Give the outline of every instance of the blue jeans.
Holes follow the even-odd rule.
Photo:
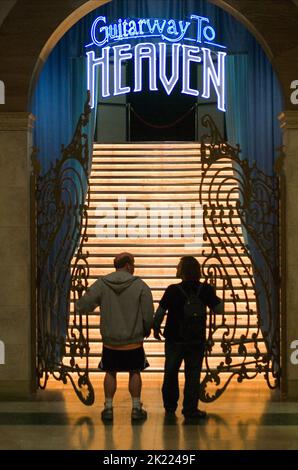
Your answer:
[[[198,404],[200,392],[200,377],[205,348],[203,344],[187,344],[171,342],[166,340],[165,345],[165,367],[162,391],[163,400],[165,409],[169,411],[175,411],[177,407],[179,398],[179,382],[178,377],[179,369],[184,359],[185,377],[183,406],[182,413],[185,415],[190,415],[198,409]]]

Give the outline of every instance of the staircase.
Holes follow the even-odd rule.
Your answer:
[[[220,345],[224,333],[237,322],[237,328],[233,330],[236,340],[243,334],[250,338],[253,333],[258,333],[259,350],[266,352],[263,340],[258,330],[254,291],[250,275],[251,269],[250,261],[240,250],[244,242],[239,219],[225,208],[228,200],[230,205],[235,205],[239,195],[230,189],[234,187],[232,163],[228,161],[214,164],[204,180],[203,195],[208,206],[213,200],[215,215],[221,217],[222,222],[233,226],[233,231],[219,234],[209,222],[203,228],[202,211],[199,202],[199,188],[202,176],[202,168],[199,143],[181,143],[95,144],[90,182],[91,198],[88,213],[88,240],[85,244],[84,250],[89,252],[90,277],[89,286],[100,276],[113,272],[113,257],[123,251],[128,251],[135,255],[135,274],[140,276],[152,289],[155,309],[168,284],[179,282],[175,277],[177,265],[181,256],[194,255],[202,264],[210,251],[210,243],[203,240],[203,234],[207,230],[216,245],[227,274],[234,288],[227,287],[223,289],[225,278],[217,282],[217,295],[225,300],[225,316],[218,315],[214,322],[219,325],[226,324],[217,330],[213,338],[215,343],[208,366],[215,369],[225,356]],[[88,316],[90,353],[90,370],[96,372],[102,347],[99,331],[100,313],[96,311]],[[163,344],[150,337],[144,345],[150,364],[149,373],[163,370]],[[232,348],[233,364],[242,361],[236,341]],[[247,359],[254,354],[253,344],[247,342]],[[83,366],[84,359],[77,358],[77,363]]]

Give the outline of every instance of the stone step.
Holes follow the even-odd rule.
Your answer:
[[[113,144],[95,144],[90,182],[90,205],[88,210],[87,231],[88,240],[84,241],[84,252],[88,251],[89,275],[87,280],[89,287],[98,277],[113,272],[113,259],[118,252],[128,251],[134,253],[136,266],[135,274],[140,275],[152,290],[155,310],[168,285],[181,282],[176,277],[176,267],[181,257],[187,254],[194,255],[202,265],[214,249],[218,258],[217,264],[222,271],[222,278],[216,280],[216,294],[225,301],[225,315],[211,315],[218,328],[212,335],[215,343],[208,365],[215,370],[225,357],[221,347],[222,336],[228,333],[238,343],[232,346],[233,361],[240,367],[244,357],[239,355],[239,341],[242,335],[258,334],[257,342],[262,352],[267,351],[258,326],[257,307],[250,260],[243,246],[245,242],[242,231],[241,220],[236,208],[240,195],[231,160],[223,158],[211,165],[206,173],[200,154],[200,145],[196,143],[152,143]],[[87,334],[87,323],[90,343],[90,370],[97,371],[102,346],[99,328],[100,316],[98,307],[95,312],[82,316],[83,332]],[[149,372],[163,371],[164,359],[164,344],[156,341],[152,336],[144,342],[150,365]],[[255,348],[252,340],[247,346],[247,360],[254,361]],[[74,302],[71,298],[69,323],[74,322]],[[203,204],[205,207],[205,226],[201,225]],[[227,276],[234,289],[223,287],[227,282]],[[86,358],[76,360],[83,366]],[[200,189],[202,198],[200,203],[199,198]],[[204,232],[207,238],[203,240]]]
[[[248,316],[252,324],[257,321],[257,305],[255,299],[247,301],[246,299],[240,300],[237,303],[237,310],[236,312],[237,324],[241,325],[243,321],[247,322]],[[225,311],[224,316],[228,319],[227,321],[235,321],[235,303],[225,297],[224,302],[225,307]],[[100,315],[99,311],[99,307],[94,311],[82,316],[83,321],[87,321],[86,317],[88,317],[88,322],[91,323],[98,322]],[[162,297],[165,291],[165,289],[161,290],[153,290],[152,292],[155,309],[157,308]],[[73,321],[74,307],[74,300],[72,296],[70,303],[70,320]],[[219,324],[222,320],[222,314],[215,314],[216,317],[219,318]],[[229,317],[234,317],[230,320]],[[218,293],[218,289],[216,292]]]
[[[223,322],[223,315],[217,314],[212,314],[215,318],[216,325],[222,329],[227,327],[231,328],[244,329],[248,328],[250,332],[253,328],[257,329],[256,323],[257,321],[257,315],[254,308],[252,308],[252,313],[245,313],[244,309],[245,305],[244,303],[239,303],[239,309],[237,313],[237,323],[234,319],[236,314],[232,311],[233,305],[229,302],[225,302],[225,312],[224,317],[226,321],[225,326],[220,326]],[[87,323],[88,319],[88,329],[98,329],[100,322],[100,313],[92,312],[89,314],[82,316],[82,322],[83,328]],[[70,311],[69,322],[70,326],[74,324],[74,304],[72,303]],[[154,302],[156,308],[159,304],[159,302]],[[248,326],[248,319],[251,324],[252,325]],[[254,307],[256,307],[256,304],[250,304]],[[229,306],[231,306],[231,310],[229,310]],[[165,319],[163,323],[165,323]]]
[[[237,202],[239,201],[239,197],[235,194],[233,198],[219,197],[214,196],[214,205],[211,195],[207,198],[203,199],[201,204],[199,200],[198,193],[192,196],[180,195],[180,197],[175,198],[168,194],[163,196],[163,198],[158,195],[149,199],[144,195],[142,201],[138,195],[129,195],[129,198],[124,194],[119,194],[117,195],[109,195],[106,197],[98,194],[98,198],[93,197],[90,201],[89,210],[94,211],[99,206],[101,210],[106,209],[122,208],[122,210],[135,209],[143,209],[155,211],[174,209],[179,211],[183,208],[196,208],[206,205],[206,210],[207,216],[213,214],[213,217],[220,216],[221,212],[223,216],[231,215],[231,211],[234,211],[232,215],[239,216],[237,212]],[[210,207],[213,203],[214,208]]]
[[[193,176],[177,178],[174,174],[174,176],[168,175],[160,177],[153,178],[153,177],[148,178],[147,176],[141,177],[120,177],[101,176],[97,173],[89,177],[90,187],[97,185],[112,185],[110,186],[125,185],[131,186],[138,185],[142,185],[146,186],[150,185],[156,188],[157,186],[164,185],[176,186],[177,185],[193,185],[200,188],[201,181],[202,179],[200,171],[200,175],[196,174]],[[204,183],[211,183],[213,178],[217,182],[220,178],[215,172],[212,176],[208,171],[208,175],[204,179]],[[233,174],[224,173],[225,178],[233,178]],[[234,181],[233,183],[234,187],[236,184]]]
[[[115,251],[115,255],[124,251],[133,251],[133,255],[139,253],[138,248],[148,248],[147,253],[151,249],[152,254],[156,254],[158,251],[161,255],[164,251],[164,250],[175,249],[176,254],[180,256],[186,255],[201,256],[204,249],[206,256],[211,252],[211,248],[208,242],[204,245],[196,243],[194,238],[181,239],[167,238],[168,239],[158,238],[123,238],[99,239],[95,237],[89,237],[84,243],[85,251],[92,253],[100,253],[102,248],[102,250],[107,249],[111,250],[113,246]],[[218,250],[218,256],[229,254],[229,253],[234,256],[236,254],[236,250],[242,250],[244,251],[242,243],[234,243],[228,244],[229,240],[220,240],[212,239],[213,246]],[[225,242],[225,247],[221,244]]]
[[[107,240],[105,245],[99,243],[93,239],[84,243],[85,251],[88,251],[90,255],[94,255],[94,256],[110,254],[112,251],[112,256],[114,257],[119,253],[131,250],[135,256],[176,256],[180,258],[186,254],[191,254],[199,258],[199,257],[203,256],[201,249],[197,249],[197,247],[190,247],[190,249],[185,249],[184,243],[171,243],[169,246],[156,243],[156,240],[146,239],[146,244],[132,243],[126,239],[121,239],[117,244],[114,239],[113,241]],[[224,250],[219,251],[219,256],[225,256],[229,254],[231,256],[236,257],[246,256],[245,252],[241,250],[242,245],[238,244],[234,244],[234,246],[225,246]],[[205,252],[204,259],[211,253],[212,248],[207,246],[203,248]]]
[[[170,270],[175,270],[180,260],[180,257],[174,258],[175,262],[170,263],[165,259],[158,262],[158,258],[154,260],[149,258],[148,259],[135,257],[135,269],[141,269]],[[113,263],[114,255],[110,258],[105,259],[100,257],[88,257],[88,265],[93,268],[97,267],[99,269],[103,268],[106,269],[114,270]],[[238,268],[242,268],[248,264],[249,264],[248,258],[239,259],[233,262],[231,259],[222,257],[221,259],[221,263],[218,263],[218,266],[223,266],[229,268],[233,267]],[[197,260],[202,263],[204,260],[204,258],[197,257]]]
[[[104,163],[99,159],[92,163],[92,174],[94,170],[99,170],[108,171],[112,173],[118,170],[133,171],[137,171],[162,170],[160,171],[166,170],[170,172],[178,170],[180,171],[185,170],[191,170],[194,177],[196,171],[203,171],[204,169],[200,163],[196,162],[189,162],[182,160],[177,161],[173,162],[161,161],[158,162],[154,161],[150,163],[141,161],[135,162],[125,162],[117,163],[112,160]],[[216,164],[212,165],[212,170],[217,169],[223,171],[227,166],[227,164]],[[228,168],[230,171],[232,167],[231,165]]]
[[[150,375],[149,374],[153,377],[163,375],[164,371],[164,366],[162,365],[160,366],[151,366],[142,373]],[[89,377],[95,381],[98,377],[99,370],[96,366],[94,367],[89,367],[88,369]],[[256,373],[260,374],[259,373],[258,367],[253,365],[255,361],[252,361],[252,365],[245,367],[245,371],[252,374]],[[217,373],[218,371],[218,367],[219,363],[217,363],[211,368],[208,360],[208,373],[211,371]],[[232,370],[234,374],[241,373],[243,369],[240,364],[236,367],[233,366]],[[225,375],[227,381],[231,374],[227,372],[222,371],[220,375],[223,382],[225,381]],[[201,371],[202,373],[201,377],[203,378],[207,370],[203,363]],[[77,378],[77,372],[75,372],[73,368],[70,368],[69,373],[71,376],[74,372],[74,377]],[[184,374],[184,369],[183,364],[179,370],[179,374]],[[87,369],[82,366],[80,370],[83,372]],[[272,369],[270,366],[267,370],[271,373]],[[121,374],[126,375],[125,371],[124,373],[118,373]],[[59,370],[56,371],[59,373]]]
[[[135,271],[135,275],[142,277],[159,279],[163,278],[170,279],[174,279],[176,274],[176,267],[165,268],[163,267],[157,267],[153,268],[149,267],[145,267],[141,268],[136,266]],[[225,265],[224,267],[225,271],[225,275],[230,277],[232,279],[236,278],[240,276],[243,283],[248,282],[249,277],[246,270],[251,270],[250,274],[252,274],[252,269],[253,268],[241,265],[236,266],[232,265],[229,266]],[[90,276],[97,275],[103,276],[109,274],[111,271],[111,267],[103,267],[99,265],[93,265],[89,263]],[[218,265],[219,270],[221,265]]]
[[[146,357],[157,357],[164,358],[163,344],[155,340],[154,345],[160,347],[159,350],[152,348],[152,344],[145,342],[144,347],[146,351]],[[265,353],[266,349],[262,338],[254,340],[250,340],[250,342],[246,342],[245,344],[247,351],[247,357],[252,356],[255,352],[255,340],[261,353]],[[96,340],[88,342],[92,346],[92,350],[89,354],[89,358],[96,357],[100,357],[102,349],[102,341],[101,339],[97,341]],[[226,357],[225,353],[223,353],[221,345],[222,338],[218,340],[214,340],[214,345],[212,349],[211,357]],[[239,337],[238,342],[236,339],[233,345],[231,341],[231,346],[232,350],[231,357],[241,357],[238,352],[239,346],[241,342]],[[65,357],[70,357],[70,353],[66,353]],[[86,357],[85,353],[82,357]],[[79,357],[79,355],[76,356]]]
[[[166,274],[157,276],[158,275],[152,275],[145,273],[144,275],[136,270],[135,273],[136,276],[140,276],[150,287],[155,287],[166,288],[170,284],[175,283],[175,278],[172,276]],[[242,273],[241,274],[241,280],[234,270],[235,275],[227,275],[231,282],[234,290],[241,291],[245,286],[246,292],[253,292],[253,286],[251,280]],[[112,271],[110,269],[96,270],[90,269],[90,273],[87,279],[91,282],[93,282],[100,276],[105,275],[110,273]],[[229,297],[230,289],[225,289],[226,297]],[[221,292],[222,289],[218,283],[217,288],[217,292]],[[220,282],[220,280],[217,281]]]
[[[99,219],[97,224],[92,226],[87,226],[87,235],[101,238],[124,237],[138,237],[142,234],[144,239],[146,235],[151,238],[157,238],[161,236],[170,238],[193,237],[202,237],[205,232],[206,234],[206,228],[202,224],[201,220],[199,218],[194,224],[188,224],[182,219],[180,223],[172,223],[154,224],[151,220],[146,224],[140,224],[137,218],[134,223],[122,225],[118,223],[117,219],[108,221],[105,217]],[[230,233],[242,237],[242,230],[240,226],[228,228],[226,233]],[[217,236],[220,231],[220,227],[214,227],[210,226],[208,229],[208,235]]]
[[[229,289],[217,286],[216,290],[216,294],[221,298],[228,302],[234,302],[234,293],[237,297],[236,301],[237,305],[241,303],[245,305],[249,305],[249,308],[256,303],[255,289],[248,287],[244,293],[243,287],[235,286],[232,291]],[[153,285],[150,279],[146,282],[152,291],[153,299],[158,302],[162,297],[164,293],[166,288],[171,284],[175,284],[175,279],[173,279],[168,282],[164,282],[163,284]],[[98,279],[98,275],[93,277],[88,277],[88,286],[90,286]],[[231,312],[232,315],[237,315],[237,311],[235,307]]]
[[[154,355],[146,354],[150,367],[150,368],[145,371],[148,372],[158,369],[162,372],[164,371],[164,353],[160,352],[159,354]],[[252,362],[252,367],[255,362],[254,354],[254,350],[252,350],[251,353],[248,353],[244,356],[240,356],[236,352],[231,354],[233,360],[232,364],[233,368],[237,366],[240,367],[245,358],[245,362]],[[208,368],[216,368],[222,363],[224,363],[225,355],[224,353],[216,353],[208,355]],[[89,354],[89,368],[92,370],[97,368],[101,358],[101,352],[97,351],[99,352]],[[83,355],[83,357],[76,356],[76,362],[81,368],[86,367],[86,355]],[[63,363],[69,367],[71,356],[64,357]],[[266,352],[265,348],[259,348],[261,353],[265,354]],[[228,370],[228,366],[225,364],[226,370]]]
[[[142,148],[138,149],[134,148],[130,149],[125,149],[94,149],[93,154],[93,162],[97,162],[102,157],[109,157],[112,159],[117,158],[121,158],[125,159],[131,157],[135,157],[141,160],[145,157],[155,157],[161,159],[169,157],[175,158],[179,158],[183,159],[188,160],[188,158],[195,158],[199,161],[201,161],[201,157],[199,149],[193,148],[186,149],[186,148],[179,149],[173,148],[150,149],[146,148]]]
[[[97,216],[89,216],[87,220],[83,218],[83,224],[87,222],[88,229],[94,229],[98,227],[102,227],[102,222],[106,222],[106,224],[112,224],[119,228],[122,227],[128,227],[137,225],[139,227],[173,227],[185,227],[185,229],[200,226],[202,223],[195,214],[195,210],[186,209],[182,213],[182,214],[176,211],[177,216],[173,215],[171,210],[168,214],[165,210],[164,217],[159,214],[150,214],[150,217],[138,217],[131,211],[127,211],[129,212],[122,217],[121,213],[116,215],[114,209],[110,209],[110,211],[105,211],[102,215],[99,208]],[[240,219],[236,220],[233,217],[233,225],[230,219],[226,219],[226,223],[222,221],[225,219],[221,218],[222,225],[226,226],[229,221],[231,225],[228,229],[233,228],[236,232],[241,226]],[[205,230],[215,229],[220,230],[221,226],[215,225],[205,222],[204,226]]]
[[[106,168],[96,168],[96,166],[92,167],[92,171],[91,176],[96,177],[105,178],[103,177],[112,178],[127,178],[131,177],[142,178],[148,177],[149,174],[151,178],[168,178],[171,176],[177,178],[192,177],[196,177],[199,173],[200,169],[202,173],[201,166],[196,169],[178,168],[176,167],[170,170],[167,168],[157,169],[151,167],[147,169],[142,168],[129,170],[125,167],[121,166],[120,169],[116,169],[108,164]]]
[[[138,194],[142,195],[148,193],[150,201],[153,195],[174,194],[194,194],[198,197],[200,193],[200,189],[199,185],[189,183],[189,184],[172,184],[162,185],[158,184],[154,185],[150,184],[142,185],[136,184],[124,185],[120,183],[108,184],[104,183],[100,184],[96,183],[96,184],[90,183],[90,190],[91,198],[96,194],[107,194],[111,193],[116,194]],[[234,183],[217,183],[217,182],[212,185],[211,195],[215,190],[217,194],[220,188],[222,191],[222,195],[228,196],[231,191],[236,187]],[[201,187],[203,193],[210,195],[210,186],[204,185]]]
[[[148,142],[122,143],[104,143],[94,142],[93,146],[93,150],[96,151],[104,149],[112,150],[119,149],[129,150],[130,149],[134,150],[135,149],[150,149],[154,150],[154,149],[158,150],[169,149],[180,149],[184,151],[183,149],[193,149],[200,150],[202,145],[198,142],[164,142],[157,141],[159,142]]]
[[[180,260],[181,256],[174,253],[172,254],[164,254],[163,256],[145,253],[140,255],[134,255],[135,263],[135,267],[139,269],[147,267],[156,268],[176,268]],[[94,253],[88,255],[88,263],[90,266],[109,267],[114,271],[113,260],[116,253]],[[221,256],[220,260],[220,264],[229,266],[233,264],[233,265],[241,267],[244,265],[250,264],[250,259],[244,254],[240,254],[234,257]],[[206,257],[201,255],[196,257],[200,264],[201,264],[205,261]]]

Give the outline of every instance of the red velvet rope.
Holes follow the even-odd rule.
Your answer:
[[[149,127],[155,128],[158,129],[164,129],[173,127],[178,124],[182,121],[195,109],[196,105],[193,105],[185,114],[180,117],[175,121],[171,123],[163,125],[158,125],[150,123],[145,120],[135,111],[133,107],[131,107],[131,110],[137,118],[138,119],[144,124]]]

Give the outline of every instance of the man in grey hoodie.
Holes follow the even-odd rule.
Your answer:
[[[99,305],[101,314],[100,328],[103,344],[102,359],[99,365],[100,369],[106,372],[104,381],[105,407],[102,413],[102,420],[107,421],[113,421],[113,399],[117,386],[117,372],[129,371],[129,389],[132,399],[132,420],[142,420],[147,418],[147,413],[143,408],[140,400],[142,384],[140,372],[149,366],[144,352],[143,343],[144,338],[150,335],[154,311],[152,293],[147,284],[139,277],[134,275],[134,258],[132,254],[123,252],[114,258],[114,266],[116,271],[99,278],[76,303],[78,313],[90,313]]]

